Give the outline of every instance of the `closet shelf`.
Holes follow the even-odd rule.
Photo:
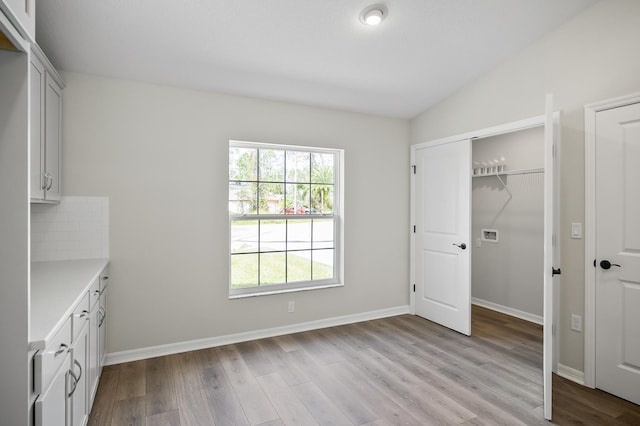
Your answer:
[[[473,178],[478,178],[496,176],[517,175],[524,174],[543,173],[545,168],[537,168],[535,169],[526,169],[518,170],[506,171],[499,173],[490,173],[486,174],[472,175]]]

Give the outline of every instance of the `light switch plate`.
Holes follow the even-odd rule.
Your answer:
[[[574,331],[581,332],[582,330],[582,319],[581,315],[571,314],[571,329]]]
[[[581,239],[582,237],[582,223],[572,223],[571,226],[571,238],[576,239]]]

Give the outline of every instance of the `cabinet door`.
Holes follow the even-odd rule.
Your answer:
[[[70,380],[70,384],[71,388],[69,392],[70,404],[70,426],[84,426],[88,419],[88,415],[89,411],[88,404],[89,397],[87,371],[89,343],[89,327],[87,323],[72,347],[71,355],[71,364],[70,368],[73,374]]]
[[[59,369],[49,389],[43,394],[39,396],[35,403],[35,426],[69,426],[67,419],[68,370],[69,355],[65,355],[67,359],[63,367]]]
[[[91,312],[89,328],[88,379],[89,401],[89,405],[90,407],[97,390],[99,371],[99,354],[98,349],[99,343],[99,308],[97,303]]]
[[[98,361],[98,369],[99,367],[98,375],[100,375],[105,361],[107,338],[107,298],[109,275],[108,267],[106,267],[100,275],[100,288],[101,296],[100,294],[99,319],[99,335],[98,350],[99,354]]]
[[[49,177],[49,183],[47,184],[45,196],[47,200],[61,200],[61,133],[62,91],[53,78],[46,74],[45,111],[45,171]]]
[[[45,70],[43,65],[36,57],[32,55],[30,65],[29,85],[30,135],[30,199],[44,199],[43,178],[43,169],[44,167],[42,153],[44,149],[44,105],[45,81]]]
[[[106,341],[107,319],[106,299],[107,293],[106,288],[101,297],[100,302],[99,321],[99,330],[98,353],[98,375],[100,375],[105,362],[106,348]]]

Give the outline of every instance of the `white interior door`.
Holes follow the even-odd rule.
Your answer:
[[[598,112],[596,118],[595,155],[595,186],[596,208],[595,215],[596,265],[595,297],[596,301],[596,360],[596,387],[640,405],[640,104],[633,104]]]
[[[470,268],[471,250],[470,241],[471,157],[471,139],[453,142],[437,144],[415,150],[415,174],[414,178],[415,258],[415,314],[470,336]]]
[[[557,191],[556,156],[558,151],[557,146],[557,131],[554,118],[553,103],[553,95],[547,95],[545,107],[544,132],[545,155],[544,167],[545,171],[544,182],[544,249],[543,272],[544,282],[543,299],[543,387],[544,417],[550,421],[552,417],[552,389],[553,353],[554,289],[554,276],[560,273],[560,268],[556,268],[558,257],[554,245],[555,238],[556,216],[555,202],[557,198]]]

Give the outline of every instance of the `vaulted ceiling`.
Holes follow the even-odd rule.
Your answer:
[[[597,0],[215,0],[47,0],[37,2],[37,40],[56,67],[63,70],[312,105],[394,117],[411,118],[481,75],[546,33],[558,27],[592,4]],[[360,11],[374,3],[383,3],[389,11],[380,25],[371,28],[359,22]]]

